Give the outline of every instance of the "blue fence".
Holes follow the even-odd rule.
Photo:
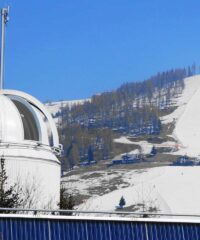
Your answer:
[[[120,219],[116,220],[111,219],[85,219],[78,217],[65,217],[67,218],[59,217],[23,217],[11,215],[0,215],[0,240],[65,240],[63,239],[70,240],[161,240],[200,240],[200,223],[196,222],[177,222],[157,221],[149,219],[137,220],[126,220]]]

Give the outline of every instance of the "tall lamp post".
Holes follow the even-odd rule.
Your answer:
[[[5,42],[5,28],[7,24],[9,19],[8,15],[9,11],[9,7],[5,7],[7,8],[2,8],[1,11],[1,43],[0,60],[0,90],[3,89],[4,85],[4,58]]]

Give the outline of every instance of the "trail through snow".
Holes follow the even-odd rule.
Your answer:
[[[186,148],[187,153],[185,154],[196,156],[200,153],[200,85],[199,88],[198,88],[193,96],[187,104],[185,108],[185,110],[179,119],[176,125],[174,132],[174,134],[177,138]]]
[[[175,124],[175,128],[173,133],[173,137],[179,142],[181,147],[179,151],[174,154],[186,154],[192,157],[198,156],[200,153],[200,75],[199,75],[184,79],[185,87],[183,93],[177,101],[176,105],[178,106],[174,112],[169,115],[162,117],[161,119],[163,123],[167,123],[174,122]]]

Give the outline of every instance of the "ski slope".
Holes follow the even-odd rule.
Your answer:
[[[168,123],[175,122],[175,128],[173,133],[173,137],[180,143],[181,149],[175,154],[186,154],[192,157],[198,156],[200,153],[200,75],[199,75],[188,78],[185,79],[185,87],[183,93],[177,101],[176,106],[177,104],[177,109],[171,114],[166,116],[161,119],[163,123],[167,124]]]
[[[123,175],[123,180],[131,185],[127,187],[121,187],[116,190],[101,196],[95,196],[90,198],[83,204],[77,207],[82,210],[101,211],[114,211],[119,202],[120,198],[124,196],[129,211],[133,210],[137,208],[137,211],[147,211],[151,208],[157,208],[158,211],[163,213],[182,214],[200,214],[200,166],[192,167],[159,167],[140,171],[134,170],[128,172]],[[170,154],[187,154],[188,156],[195,157],[200,155],[200,75],[184,79],[185,87],[180,97],[174,100],[177,107],[175,111],[166,116],[162,117],[162,123],[166,124],[173,123],[174,125],[174,130],[172,135],[179,144],[180,148],[177,152]],[[143,142],[136,143],[131,141],[125,137],[115,139],[115,142],[126,144],[139,144],[145,149],[147,149],[148,142],[143,143]]]
[[[169,166],[167,167],[157,167],[153,168],[127,171],[114,170],[111,172],[101,171],[95,171],[94,177],[90,177],[83,175],[71,176],[71,180],[68,178],[64,179],[66,184],[71,184],[66,186],[74,191],[88,196],[88,199],[82,204],[77,207],[79,210],[98,211],[114,211],[119,203],[120,199],[123,195],[126,201],[126,206],[129,211],[148,211],[152,208],[156,208],[160,213],[185,214],[200,214],[200,166],[190,167],[181,167]],[[200,155],[200,75],[184,79],[185,87],[182,94],[177,98],[173,100],[177,108],[170,114],[161,118],[163,124],[174,124],[174,130],[171,136],[179,143],[180,149],[176,152],[170,154],[186,154],[191,157]],[[124,136],[114,140],[117,143],[139,145],[144,153],[148,154],[153,145],[146,141],[134,142]],[[155,144],[156,147],[163,147],[176,145],[176,142],[167,142],[160,144]]]
[[[172,147],[176,145],[179,146],[179,151],[173,153],[171,154],[183,155],[187,155],[191,157],[195,157],[200,156],[200,75],[189,77],[184,80],[185,87],[181,95],[177,98],[172,99],[173,105],[177,108],[170,114],[161,118],[162,124],[174,124],[174,130],[171,137],[173,137],[178,144],[174,142],[170,143]],[[114,140],[115,142],[125,144],[133,144],[140,145],[144,153],[148,154],[153,145],[145,141],[135,142],[131,141],[124,136],[122,136],[119,138]],[[158,145],[157,145],[157,147],[163,147]],[[166,145],[166,143],[163,144]]]

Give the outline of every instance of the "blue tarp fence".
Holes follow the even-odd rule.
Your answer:
[[[3,214],[5,215],[0,216],[0,240],[74,240],[200,240],[200,222],[171,221],[148,219],[143,219],[125,220],[122,218],[117,220],[112,218],[100,219],[94,218],[84,219],[80,217],[44,217],[38,216],[29,217],[31,216],[9,215]]]

